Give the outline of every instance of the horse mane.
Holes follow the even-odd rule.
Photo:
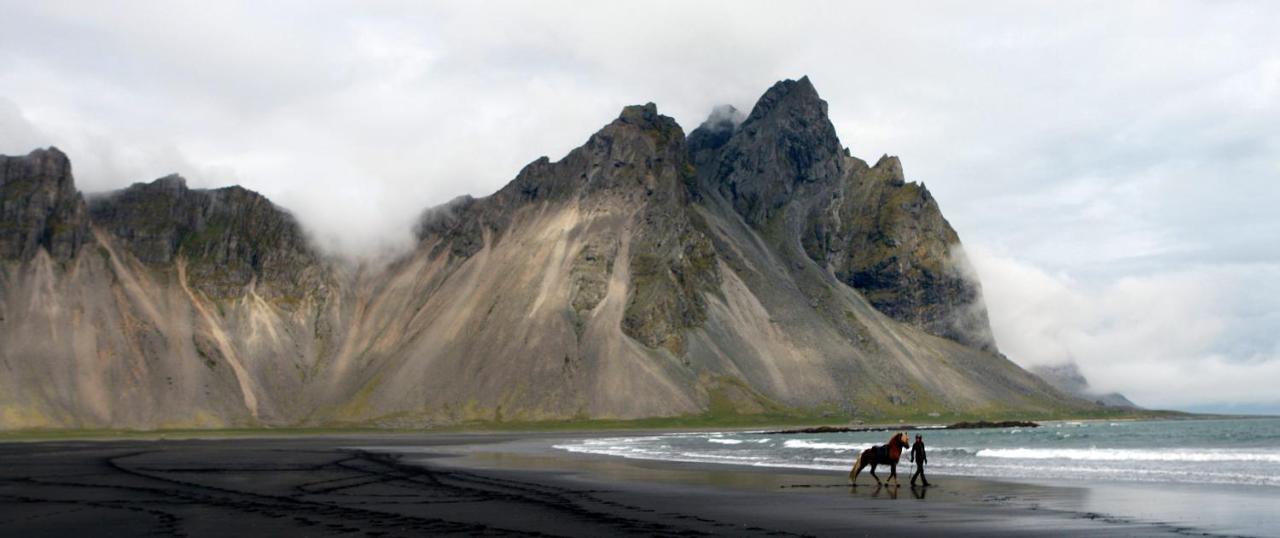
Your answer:
[[[899,442],[900,437],[906,436],[905,430],[893,434],[888,443],[889,456],[895,463],[900,458],[903,446]]]

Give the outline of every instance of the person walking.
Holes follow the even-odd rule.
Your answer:
[[[916,464],[916,470],[911,479],[911,485],[914,487],[918,476],[922,481],[923,486],[927,487],[931,486],[924,474],[924,466],[927,460],[926,455],[925,446],[922,439],[922,435],[917,434],[916,438],[911,450],[911,461]]]

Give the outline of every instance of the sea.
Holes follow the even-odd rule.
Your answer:
[[[955,430],[931,428],[908,432],[923,435],[928,455],[926,474],[1057,482],[1064,480],[1099,480],[1125,482],[1240,485],[1280,488],[1280,418],[1244,418],[1140,421],[1066,421],[1045,423],[1038,427]],[[847,472],[858,452],[873,445],[886,443],[892,432],[785,434],[750,431],[617,436],[568,441],[554,446],[565,451],[639,459],[787,468],[800,468]],[[898,469],[904,482],[913,469],[905,453]],[[882,467],[876,471],[884,479],[889,469]]]

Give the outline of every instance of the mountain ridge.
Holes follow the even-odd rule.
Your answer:
[[[415,228],[416,248],[385,267],[354,267],[329,259],[310,246],[293,216],[255,193],[236,187],[195,191],[173,176],[87,199],[69,195],[70,165],[42,177],[56,204],[10,195],[10,172],[1,185],[7,221],[25,234],[10,233],[0,284],[0,358],[8,373],[0,379],[0,427],[135,427],[360,424],[411,426],[509,420],[622,419],[707,413],[813,412],[856,419],[920,412],[963,413],[1002,411],[1045,413],[1092,409],[1092,404],[1059,392],[996,353],[977,284],[966,277],[958,239],[923,186],[905,182],[900,161],[886,156],[871,167],[842,148],[813,84],[806,78],[774,84],[746,116],[723,108],[688,135],[651,103],[632,106],[558,161],[536,158],[499,191],[482,198],[463,197],[424,212]],[[59,234],[29,232],[56,228],[47,222],[71,222]]]

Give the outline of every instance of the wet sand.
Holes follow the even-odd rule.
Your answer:
[[[601,536],[606,535],[867,536],[888,534],[914,536],[1082,535],[1109,536],[1200,534],[1200,529],[1071,509],[1086,505],[1092,489],[937,477],[935,489],[902,487],[875,487],[868,476],[864,485],[850,489],[844,477],[808,471],[642,461],[567,453],[550,449],[554,435],[443,434],[437,435],[263,439],[75,441],[0,444],[0,536],[352,536],[501,535]]]

